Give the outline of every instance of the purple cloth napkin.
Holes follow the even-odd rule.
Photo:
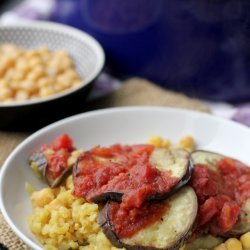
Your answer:
[[[234,115],[232,117],[233,120],[241,123],[246,125],[250,127],[250,103],[244,105],[243,106],[238,108]]]

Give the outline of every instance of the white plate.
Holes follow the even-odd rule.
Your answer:
[[[1,171],[0,180],[0,202],[1,210],[5,218],[15,233],[28,245],[33,249],[38,250],[42,249],[38,242],[29,230],[27,224],[27,218],[31,211],[31,205],[28,195],[25,190],[25,182],[33,183],[38,189],[46,185],[37,179],[27,165],[27,159],[30,154],[43,143],[50,143],[53,138],[63,133],[68,133],[74,140],[76,146],[85,149],[87,149],[98,144],[103,145],[109,145],[115,143],[144,143],[152,135],[160,135],[175,141],[186,135],[191,135],[196,139],[199,148],[214,151],[234,157],[250,165],[250,129],[241,125],[219,118],[210,115],[197,112],[168,108],[144,107],[132,107],[128,108],[119,108],[102,110],[86,113],[62,120],[47,127],[39,131],[32,135],[18,146],[11,154],[5,162]]]

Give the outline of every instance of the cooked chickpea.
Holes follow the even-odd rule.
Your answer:
[[[250,249],[250,232],[248,232],[244,234],[240,237],[240,240],[242,244],[244,249]]]
[[[44,77],[40,78],[37,82],[37,84],[39,88],[47,86],[49,86],[51,83],[50,79],[47,78],[47,77]]]
[[[171,146],[171,141],[169,139],[165,139],[164,141],[163,139],[162,146],[163,147],[169,149]]]
[[[23,101],[28,99],[29,97],[28,93],[26,91],[22,90],[18,90],[15,95],[15,100],[19,101]]]
[[[72,69],[67,69],[64,73],[63,75],[69,79],[74,80],[78,80],[79,78],[78,74]]]
[[[15,62],[13,58],[9,57],[5,57],[4,59],[3,57],[2,63],[6,69],[11,68],[14,64]]]
[[[3,101],[12,97],[12,90],[8,87],[3,87],[1,88],[0,89],[0,101]]]
[[[40,54],[40,56],[41,60],[44,65],[51,59],[51,55],[49,52],[47,53]]]
[[[47,79],[49,85],[52,86],[54,86],[59,83],[56,81],[56,77],[52,76],[49,76],[45,79]]]
[[[61,84],[56,84],[54,87],[55,92],[58,93],[64,91],[65,89],[64,85],[60,83]]]
[[[179,140],[179,145],[177,145],[181,148],[185,149],[189,151],[193,151],[195,148],[195,142],[193,138],[194,137],[188,136],[181,138],[180,142]]]
[[[227,248],[225,244],[223,243],[219,245],[214,248],[213,250],[227,250]]]
[[[33,49],[25,50],[10,44],[0,45],[0,86],[1,90],[0,95],[0,101],[4,102],[19,101],[49,96],[53,94],[61,92],[79,85],[81,82],[80,78],[73,66],[73,62],[69,55],[65,50],[51,51],[46,47],[41,47],[37,49]]]
[[[64,76],[63,74],[59,74],[56,78],[56,81],[60,84],[61,84],[65,81]]]
[[[19,81],[14,80],[9,82],[9,87],[15,92],[21,89],[21,82]]]
[[[25,56],[27,59],[31,59],[35,58],[38,54],[38,51],[31,49],[32,50],[27,50],[25,54]]]
[[[60,66],[60,67],[62,71],[65,70],[70,69],[71,68],[73,63],[72,63],[71,59],[67,58],[66,60],[66,58],[62,60]]]
[[[60,66],[61,67],[59,62],[57,63],[58,62],[54,62],[47,64],[47,66],[46,73],[50,76],[54,76],[58,75],[61,71],[61,70]]]
[[[11,68],[7,70],[4,76],[4,78],[8,80],[12,80],[14,75],[14,70],[15,69]]]
[[[72,84],[71,85],[71,80],[67,78],[64,79],[66,80],[62,83],[62,87],[65,89],[66,89],[70,88]]]
[[[17,70],[13,72],[12,80],[13,79],[14,80],[18,80],[16,81],[20,80],[23,80],[25,76],[25,73],[21,70]]]
[[[27,79],[30,80],[36,81],[37,80],[43,76],[44,76],[44,72],[41,68],[40,70],[38,66],[37,68],[32,71],[27,75]]]
[[[30,68],[31,69],[35,67],[40,65],[41,63],[41,59],[38,57],[31,57],[29,60],[28,64]]]
[[[10,82],[6,79],[0,79],[0,88],[7,87],[8,87],[9,83]]]
[[[20,87],[21,85],[22,90],[29,94],[31,94],[35,92],[36,92],[37,88],[36,84],[32,81],[30,80],[26,80],[22,82],[21,81]]]
[[[34,71],[34,72],[37,76],[39,78],[44,76],[45,75],[45,71],[43,67],[42,66],[39,66],[35,67],[33,71]]]
[[[4,67],[1,65],[0,66],[0,77],[2,77],[4,75],[5,71]],[[1,62],[0,61],[0,63],[1,63]]]
[[[229,238],[225,243],[227,250],[242,250],[242,245],[240,241],[238,239],[234,238]]]
[[[30,68],[28,64],[29,63],[24,62],[23,64],[22,61],[18,61],[15,67],[16,70],[22,72],[24,76],[24,77],[30,72]]]
[[[79,85],[81,82],[80,78],[79,80],[75,80],[73,83],[73,85],[74,87]]]
[[[156,147],[162,147],[163,141],[162,137],[158,136],[154,136],[150,137],[148,142]]]
[[[54,92],[53,88],[50,86],[46,86],[48,87],[42,87],[39,92],[39,96],[42,97],[47,97],[53,94]]]
[[[33,99],[31,100],[39,98],[39,96],[35,94],[31,95],[30,94],[30,99]]]
[[[14,101],[14,98],[7,98],[9,99],[5,99],[4,102],[5,103],[10,103]]]

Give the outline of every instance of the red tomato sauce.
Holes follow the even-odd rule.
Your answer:
[[[74,150],[73,143],[72,139],[66,134],[63,134],[55,138],[51,145],[42,145],[40,149],[40,152],[44,153],[46,158],[48,162],[48,166],[46,169],[47,174],[53,178],[54,179],[55,179],[61,175],[68,166],[67,165],[67,161],[70,156],[72,151]],[[49,150],[47,149],[51,149],[55,152],[52,154],[46,154],[46,150]]]
[[[246,199],[250,198],[250,168],[238,161],[230,158],[225,158],[218,162],[217,167],[218,171],[216,172],[212,170],[206,165],[200,164],[195,165],[190,183],[190,184],[194,189],[197,195],[199,204],[198,219],[198,226],[197,233],[211,233],[214,235],[222,235],[231,230],[237,221],[241,210],[240,206],[244,203]]]
[[[169,208],[167,205],[161,202],[157,203],[152,203],[146,202],[139,208],[135,208],[127,210],[121,208],[121,204],[117,203],[111,203],[109,217],[115,227],[116,235],[120,238],[125,238],[133,236],[137,232],[142,228],[144,228],[148,226],[156,221],[159,221]]]
[[[160,171],[150,163],[150,156],[154,149],[153,145],[142,145],[124,146],[116,144],[108,148],[96,147],[89,151],[84,153],[78,160],[77,170],[74,176],[74,195],[80,197],[84,197],[91,202],[93,197],[109,191],[123,194],[121,203],[116,209],[115,223],[120,236],[130,236],[142,228],[158,220],[162,215],[163,208],[158,204],[149,209],[150,205],[144,202],[156,194],[165,193],[179,182],[178,178],[171,177],[171,173],[164,172]],[[128,226],[132,221],[134,226]],[[130,216],[133,210],[133,218]]]
[[[46,169],[46,173],[54,179],[60,176],[64,171],[64,170],[68,168],[67,161],[70,156],[70,152],[69,152],[66,150],[62,149],[57,151],[53,154],[46,155],[47,160],[48,162],[48,166]]]

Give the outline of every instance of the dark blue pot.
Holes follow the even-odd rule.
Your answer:
[[[250,98],[250,65],[249,61],[250,49],[250,5],[249,0],[144,0],[57,0],[57,7],[54,16],[54,20],[72,25],[86,31],[91,34],[101,43],[105,50],[107,58],[107,66],[112,73],[123,77],[140,76],[156,82],[162,86],[184,92],[193,96],[215,100],[243,101]]]

